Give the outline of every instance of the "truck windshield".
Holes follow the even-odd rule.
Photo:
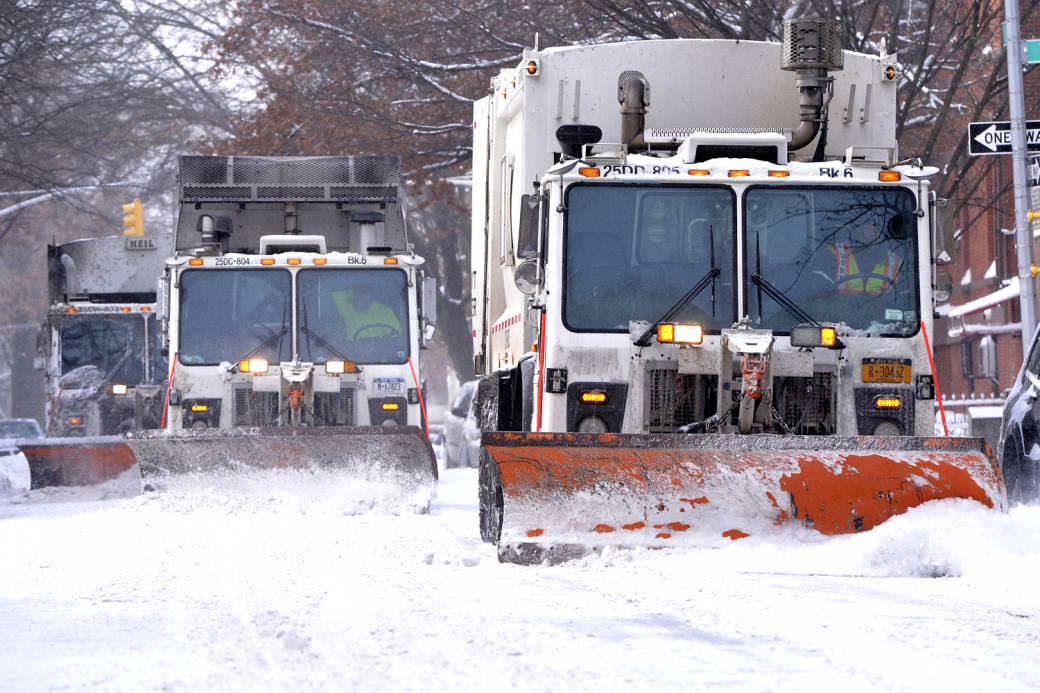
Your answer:
[[[712,256],[721,276],[681,309],[673,320],[701,324],[709,332],[730,327],[735,321],[735,197],[730,189],[719,186],[576,185],[568,188],[566,205],[564,322],[571,331],[629,332],[629,321],[657,321],[712,270]]]
[[[180,325],[178,361],[187,365],[216,365],[224,361],[234,364],[245,358],[262,358],[274,363],[290,360],[292,356],[291,274],[286,270],[221,269],[217,270],[187,270],[180,276]]]
[[[408,329],[407,276],[402,270],[353,269],[326,269],[303,269],[297,274],[299,331],[298,340],[300,359],[322,364],[329,360],[344,360],[364,364],[399,364],[408,361]]]
[[[806,321],[789,307],[785,307],[769,294],[778,292],[818,323],[844,324],[850,329],[890,336],[908,336],[916,333],[920,319],[916,262],[916,220],[914,196],[904,188],[862,189],[836,187],[779,188],[762,186],[748,189],[745,199],[747,246],[747,289],[749,313],[755,326],[787,334],[792,326]]]
[[[139,316],[100,316],[93,313],[64,317],[60,328],[61,372],[63,376],[73,375],[65,381],[68,387],[86,386],[106,377],[108,382],[130,385],[136,385],[144,381],[144,365],[145,339],[144,320]]]

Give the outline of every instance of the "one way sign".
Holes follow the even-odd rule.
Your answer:
[[[969,154],[976,155],[1010,154],[1012,150],[1010,124],[1007,120],[1002,122],[969,123]],[[1040,121],[1026,121],[1027,152],[1040,152]]]

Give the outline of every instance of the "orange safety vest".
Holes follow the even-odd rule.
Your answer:
[[[846,242],[839,245],[832,244],[830,248],[835,255],[837,265],[835,275],[835,283],[841,283],[840,294],[857,294],[865,292],[871,295],[881,295],[887,290],[889,282],[876,277],[867,278],[864,289],[864,279],[860,277],[842,282],[842,278],[860,273],[856,259],[851,249]],[[895,285],[902,262],[898,254],[891,250],[886,253],[885,259],[875,265],[871,272],[887,277]]]

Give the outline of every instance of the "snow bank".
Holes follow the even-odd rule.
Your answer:
[[[26,458],[19,452],[0,446],[0,499],[6,499],[19,496],[29,490],[31,481],[29,468]]]
[[[669,560],[681,563],[690,570],[871,577],[956,578],[963,577],[973,581],[992,581],[996,584],[1012,582],[1028,585],[1040,571],[1040,506],[1017,506],[1006,514],[991,510],[973,501],[952,499],[927,503],[862,534],[828,537],[806,529],[783,527],[768,535],[718,542],[712,549],[689,551],[674,550],[660,551],[606,549],[598,556],[589,556],[574,562],[584,567],[607,566],[643,560]]]

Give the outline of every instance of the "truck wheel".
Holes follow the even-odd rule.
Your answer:
[[[1022,451],[1022,445],[1017,438],[1010,438],[1005,442],[1001,464],[1001,471],[1003,475],[1009,504],[1015,504],[1029,500],[1023,497],[1025,479],[1023,474],[1025,461]]]
[[[497,544],[501,535],[504,501],[500,477],[497,466],[486,451],[482,447],[479,456],[479,517],[481,537],[484,541]]]
[[[499,408],[498,395],[498,385],[499,377],[498,372],[494,372],[479,381],[474,403],[474,414],[480,431],[499,431],[498,412]]]

